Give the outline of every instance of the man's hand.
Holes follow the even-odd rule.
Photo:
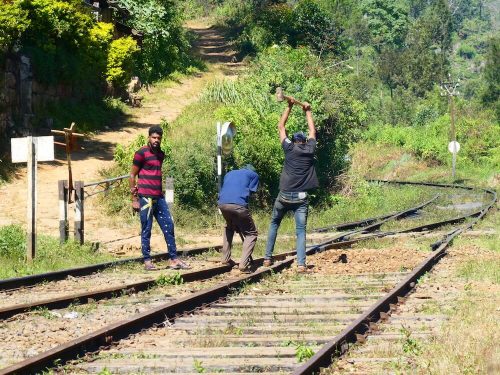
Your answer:
[[[132,201],[132,209],[136,212],[140,212],[140,205],[139,201],[137,197],[134,197]]]
[[[307,102],[304,102],[302,108],[305,112],[308,111],[312,110],[311,109],[311,105]]]
[[[290,97],[287,97],[288,106],[290,109],[293,108],[294,103],[294,99]]]

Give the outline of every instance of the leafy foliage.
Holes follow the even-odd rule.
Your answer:
[[[130,37],[126,37],[117,39],[111,42],[107,61],[106,80],[116,86],[124,88],[126,84],[130,81],[133,70],[134,72],[135,56],[139,49],[138,49],[136,41]]]
[[[448,115],[444,115],[431,122],[419,127],[383,126],[371,126],[365,135],[366,139],[377,142],[403,147],[423,159],[447,164],[451,161],[447,147],[449,137],[448,133],[450,120]],[[457,139],[462,146],[458,155],[458,162],[463,163],[485,164],[493,166],[500,166],[500,132],[497,124],[491,121],[486,114],[479,118],[464,116],[467,112],[463,111],[456,122]]]
[[[10,2],[2,1],[0,4],[0,49],[10,49],[16,44],[21,36],[30,25],[30,21],[28,18],[28,13],[20,7],[19,1]]]
[[[255,1],[243,2],[234,0],[227,2],[221,13],[225,16],[224,23],[232,30],[236,41],[244,53],[261,51],[274,44],[287,44],[294,47],[307,46],[319,52],[326,51],[340,51],[343,47],[339,40],[340,30],[337,26],[334,19],[330,18],[324,10],[313,0],[300,0],[291,4],[285,1]]]
[[[124,22],[144,34],[140,56],[140,76],[143,81],[152,81],[166,76],[177,69],[182,70],[189,59],[188,54],[188,50],[189,44],[182,26],[182,20],[178,6],[176,1],[168,0],[117,0],[119,6],[126,9],[131,17],[121,20]]]
[[[235,166],[251,162],[259,172],[263,186],[261,199],[265,200],[276,193],[283,160],[283,153],[277,135],[277,124],[283,106],[277,103],[272,94],[276,86],[281,86],[290,95],[294,95],[300,100],[308,100],[312,105],[318,132],[317,170],[322,187],[327,191],[334,187],[334,178],[346,164],[344,158],[350,143],[354,141],[364,118],[364,106],[351,96],[348,82],[339,74],[321,66],[320,60],[305,48],[295,49],[288,47],[277,47],[266,50],[251,68],[251,73],[235,87],[231,87],[230,101],[222,101],[223,106],[216,111],[217,117],[232,121],[237,125],[238,131],[235,141],[234,160]],[[303,113],[299,108],[292,112],[286,129],[291,133],[300,130],[307,130]]]

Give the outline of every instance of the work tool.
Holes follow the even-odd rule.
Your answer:
[[[277,87],[276,90],[276,97],[278,102],[281,102],[285,100],[290,101],[294,104],[296,104],[302,107],[304,107],[304,104],[301,102],[290,96],[288,96],[284,95],[283,90],[281,87]]]

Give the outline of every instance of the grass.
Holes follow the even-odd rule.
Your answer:
[[[463,263],[459,270],[459,275],[469,281],[481,281],[490,283],[500,285],[500,256],[499,236],[498,234],[494,234],[471,240],[460,239],[456,244],[460,246],[473,246],[476,250],[481,249],[478,256]]]
[[[31,264],[25,261],[26,249],[26,237],[22,227],[15,225],[5,226],[0,228],[0,262],[2,266],[0,269],[0,279],[7,278],[16,277],[52,271],[84,265],[98,263],[108,261],[113,259],[111,255],[100,253],[93,250],[90,244],[80,245],[74,242],[68,242],[62,245],[59,244],[59,239],[47,236],[38,236],[36,257]]]
[[[500,369],[500,352],[498,346],[500,335],[498,328],[498,321],[493,317],[498,316],[497,303],[491,298],[491,294],[485,291],[475,290],[464,294],[454,310],[453,314],[437,338],[430,343],[421,345],[421,353],[417,362],[420,370],[426,373],[445,374],[476,374],[497,373]]]

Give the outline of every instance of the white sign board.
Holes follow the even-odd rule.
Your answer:
[[[33,141],[36,149],[37,161],[54,161],[54,136],[43,136],[41,137],[33,137]],[[28,161],[28,137],[22,138],[11,138],[11,149],[12,163],[19,163]]]
[[[448,149],[450,153],[458,153],[458,152],[460,149],[460,144],[456,141],[451,141],[448,145]]]

